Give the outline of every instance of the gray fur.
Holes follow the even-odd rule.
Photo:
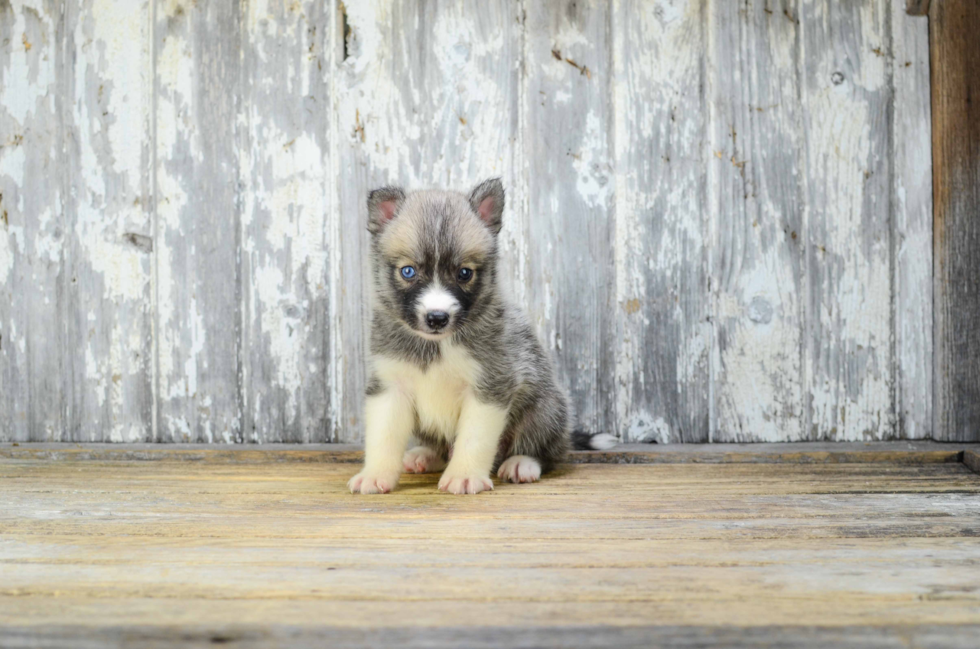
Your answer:
[[[543,473],[553,469],[568,449],[570,440],[570,410],[566,393],[558,386],[552,361],[542,348],[524,312],[503,300],[497,284],[497,239],[504,205],[504,190],[498,178],[480,183],[468,196],[459,193],[434,190],[405,193],[396,188],[386,188],[370,193],[374,314],[371,335],[371,354],[414,363],[423,369],[438,359],[446,340],[465,347],[483,370],[476,389],[479,399],[505,408],[509,415],[493,470],[511,455],[526,455],[539,460]],[[427,258],[433,263],[419,269],[420,283],[453,276],[458,258],[476,259],[476,285],[464,288],[463,301],[473,300],[453,323],[451,336],[444,341],[426,340],[416,333],[419,327],[404,307],[407,291],[396,279],[398,251],[411,246],[413,259]],[[449,450],[442,438],[415,427],[415,438],[446,455]],[[397,211],[390,221],[376,216],[379,200],[397,200]],[[387,388],[376,376],[369,381],[369,391],[375,394]],[[488,213],[481,218],[480,206],[486,198],[493,199],[484,205]]]

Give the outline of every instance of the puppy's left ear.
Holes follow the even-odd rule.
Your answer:
[[[502,226],[502,216],[505,200],[504,188],[499,178],[492,178],[481,183],[472,190],[469,197],[469,201],[473,209],[494,235],[498,234]]]

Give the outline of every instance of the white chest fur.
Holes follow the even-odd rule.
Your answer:
[[[439,434],[451,442],[455,438],[464,396],[472,389],[480,375],[479,365],[463,348],[443,342],[439,360],[431,364],[424,370],[413,364],[380,357],[374,359],[375,369],[378,377],[383,383],[403,392],[410,396],[421,426],[429,432]]]

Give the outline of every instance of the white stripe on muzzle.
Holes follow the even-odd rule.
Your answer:
[[[437,311],[441,311],[453,316],[459,311],[460,306],[456,298],[437,282],[435,282],[422,293],[418,300],[418,310],[423,318],[426,313]]]

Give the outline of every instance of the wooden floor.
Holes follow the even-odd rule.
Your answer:
[[[94,447],[0,444],[0,647],[172,646],[363,646],[452,647],[745,646],[980,647],[980,479],[976,451],[932,444],[822,446],[818,445],[618,449],[612,453],[579,454],[547,480],[531,485],[498,484],[492,493],[458,498],[436,491],[437,476],[407,476],[397,492],[384,496],[351,496],[345,488],[359,455],[348,449],[207,450],[200,447]]]

